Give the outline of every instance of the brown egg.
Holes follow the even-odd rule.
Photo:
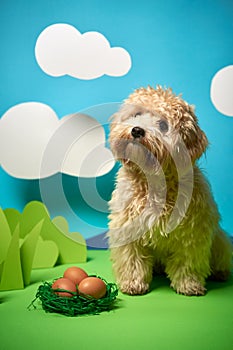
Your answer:
[[[55,291],[55,295],[56,294],[61,297],[72,297],[75,295],[71,293],[76,293],[77,293],[76,285],[70,280],[66,278],[58,278],[52,285],[52,289],[56,290],[57,289],[63,289],[68,291],[66,292]],[[70,294],[69,291],[71,292]]]
[[[95,277],[87,277],[81,281],[78,287],[78,291],[80,295],[85,296],[91,296],[97,299],[99,299],[105,296],[106,292],[106,285],[102,279]]]
[[[68,279],[72,281],[77,286],[84,278],[88,277],[88,274],[82,269],[78,267],[73,266],[65,270],[63,277]]]

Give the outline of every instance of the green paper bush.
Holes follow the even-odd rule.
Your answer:
[[[0,290],[10,290],[23,288],[30,283],[30,277],[32,268],[44,268],[53,267],[55,264],[78,263],[86,261],[87,253],[86,243],[82,235],[76,232],[72,233],[68,232],[68,224],[64,217],[57,217],[52,220],[46,207],[43,203],[36,201],[32,201],[27,204],[22,213],[13,208],[9,208],[4,210],[0,209],[0,239],[1,243],[0,248]]]

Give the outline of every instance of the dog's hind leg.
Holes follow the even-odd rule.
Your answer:
[[[230,240],[223,230],[219,228],[216,234],[214,235],[212,244],[211,255],[211,278],[216,279],[214,280],[224,281],[228,279],[231,273],[232,265],[232,259],[233,247],[230,241]]]

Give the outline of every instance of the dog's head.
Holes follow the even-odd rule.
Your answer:
[[[164,167],[172,161],[182,163],[188,162],[192,164],[200,157],[205,150],[208,144],[206,136],[199,126],[197,118],[194,111],[194,107],[185,102],[181,97],[174,94],[171,89],[163,89],[160,85],[155,89],[151,87],[138,89],[130,95],[121,108],[112,118],[110,137],[110,143],[112,151],[116,159],[120,160],[123,164],[129,167],[140,168],[143,172],[156,169],[159,163]]]

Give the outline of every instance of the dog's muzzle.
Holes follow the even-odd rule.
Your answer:
[[[135,138],[137,138],[144,137],[145,135],[145,130],[143,128],[136,126],[137,127],[133,127],[131,131],[131,135]]]

